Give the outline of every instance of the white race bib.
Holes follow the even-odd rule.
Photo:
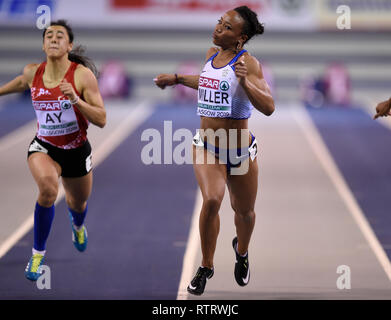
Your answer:
[[[78,131],[79,127],[75,112],[73,107],[69,100],[54,100],[52,101],[34,101],[33,104],[36,114],[39,125],[38,136],[60,136],[70,134]]]
[[[200,76],[199,80],[198,93],[198,107],[197,114],[201,116],[212,117],[219,117],[223,118],[230,117],[231,113],[232,101],[232,89],[229,82],[225,80],[215,79]]]

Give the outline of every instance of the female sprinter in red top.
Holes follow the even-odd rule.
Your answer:
[[[106,113],[103,101],[99,92],[97,80],[94,74],[95,68],[89,59],[79,54],[79,49],[73,52],[73,32],[69,25],[63,19],[52,23],[43,33],[43,50],[46,54],[46,61],[39,64],[28,64],[24,69],[22,74],[0,88],[0,95],[21,92],[30,87],[33,106],[37,117],[37,132],[28,149],[28,164],[33,177],[39,188],[39,195],[36,203],[34,215],[34,243],[32,251],[32,256],[25,270],[25,275],[29,280],[36,281],[41,273],[40,267],[43,263],[46,250],[46,243],[51,227],[55,211],[54,204],[57,197],[60,175],[65,191],[65,197],[69,210],[72,232],[72,239],[75,246],[79,251],[85,251],[87,244],[87,232],[84,222],[87,211],[87,201],[92,189],[92,176],[91,147],[87,138],[87,130],[89,122],[101,128],[105,127],[106,119]]]
[[[226,12],[219,20],[213,34],[213,42],[218,48],[210,48],[206,55],[206,63],[200,75],[183,75],[159,74],[155,80],[156,85],[163,89],[167,86],[181,84],[198,90],[198,104],[197,113],[201,118],[201,128],[193,139],[193,165],[196,177],[202,193],[203,201],[199,224],[201,240],[202,258],[201,265],[187,289],[191,294],[202,295],[206,282],[214,275],[213,260],[219,229],[219,210],[227,184],[232,207],[235,213],[236,236],[232,242],[235,252],[236,262],[233,275],[240,286],[248,285],[250,277],[248,254],[248,248],[255,221],[254,207],[257,193],[258,175],[258,168],[256,160],[257,148],[255,137],[248,130],[248,119],[254,106],[259,111],[268,116],[274,112],[274,102],[267,84],[264,79],[260,63],[243,48],[244,44],[257,34],[262,34],[264,29],[254,12],[245,5]],[[228,139],[228,144],[220,139],[215,143],[215,137],[209,133],[216,133],[223,132]],[[243,174],[232,173],[238,165],[247,165],[248,170]],[[208,164],[211,156],[222,160],[217,163]],[[229,132],[236,132],[237,136],[232,138]],[[240,133],[247,131],[244,141]],[[230,141],[240,141],[236,145]],[[232,149],[236,155],[231,156]],[[204,160],[200,164],[199,158]]]

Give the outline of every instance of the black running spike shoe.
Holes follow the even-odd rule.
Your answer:
[[[203,294],[207,280],[208,279],[212,278],[214,274],[214,268],[210,269],[206,267],[199,267],[197,272],[195,276],[192,280],[187,289],[188,292],[195,295],[199,295]]]
[[[232,245],[235,252],[236,258],[235,268],[234,273],[235,279],[239,286],[245,286],[249,283],[250,277],[249,261],[248,256],[248,252],[245,257],[243,257],[237,253],[237,245],[238,241],[236,236],[232,241]]]

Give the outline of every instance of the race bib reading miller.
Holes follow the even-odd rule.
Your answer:
[[[201,116],[212,117],[219,117],[223,118],[231,116],[232,99],[232,95],[230,93],[231,88],[229,82],[224,80],[214,79],[200,76],[199,80],[198,89],[198,105],[197,114]]]
[[[51,101],[33,101],[33,107],[34,107],[39,125],[38,136],[58,136],[70,134],[78,131],[79,127],[75,112],[73,107],[69,100],[55,100]]]

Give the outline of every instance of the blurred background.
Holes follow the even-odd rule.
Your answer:
[[[286,101],[305,99],[318,107],[327,102],[345,105],[352,103],[365,104],[372,100],[386,99],[389,95],[390,73],[390,32],[391,26],[389,1],[311,1],[305,0],[193,1],[123,0],[45,1],[2,0],[0,4],[1,46],[1,56],[0,81],[4,82],[17,74],[28,61],[42,61],[40,37],[42,33],[35,25],[39,15],[35,10],[41,5],[50,6],[52,19],[67,19],[73,27],[75,34],[75,43],[85,46],[88,54],[96,63],[102,75],[101,86],[104,96],[115,96],[115,91],[121,91],[121,95],[129,97],[155,97],[161,99],[175,98],[186,99],[188,90],[177,89],[172,92],[156,90],[152,81],[156,74],[177,72],[192,73],[199,71],[204,59],[207,49],[212,46],[211,35],[217,20],[224,11],[246,3],[258,13],[260,21],[265,24],[265,34],[249,42],[247,49],[260,60],[276,99]],[[342,5],[349,5],[351,9],[351,29],[341,30],[337,28],[337,19],[343,13],[337,14],[337,8]],[[124,76],[129,81],[116,89],[112,89],[115,78]]]
[[[49,6],[52,20],[65,19],[72,25],[75,36],[74,45],[82,45],[100,70],[99,84],[108,114],[108,124],[102,132],[92,126],[88,132],[95,152],[94,190],[90,200],[87,225],[91,239],[88,250],[82,258],[71,247],[68,225],[65,214],[58,214],[49,240],[47,264],[52,268],[53,289],[46,292],[31,287],[23,277],[22,271],[29,258],[33,235],[31,213],[37,192],[25,162],[25,150],[35,131],[34,113],[29,92],[0,98],[1,207],[0,242],[0,274],[9,276],[0,278],[0,298],[66,298],[187,299],[186,286],[198,266],[200,255],[199,247],[189,248],[191,243],[198,244],[197,217],[201,200],[191,166],[142,164],[139,156],[144,145],[140,138],[145,129],[154,128],[163,133],[163,122],[171,119],[174,129],[185,128],[194,131],[200,124],[195,112],[197,91],[180,86],[159,90],[152,80],[160,73],[198,74],[203,65],[207,51],[212,45],[212,33],[219,18],[227,11],[241,5],[247,5],[258,13],[258,18],[265,26],[265,34],[252,39],[245,48],[260,61],[276,103],[276,111],[269,119],[254,111],[250,126],[260,144],[260,190],[256,205],[257,223],[250,250],[254,257],[252,261],[252,283],[240,292],[232,279],[230,242],[234,232],[232,214],[227,193],[222,207],[220,236],[216,256],[216,274],[203,298],[210,299],[380,299],[391,299],[391,218],[389,207],[391,188],[391,124],[388,118],[372,121],[376,104],[391,97],[391,0],[81,0],[0,0],[0,86],[19,75],[26,64],[43,61],[42,30],[37,29],[37,8],[42,5]],[[349,265],[352,270],[352,289],[347,291],[336,288],[338,265]],[[59,194],[56,211],[66,211],[63,194]],[[63,273],[74,269],[72,276]]]

